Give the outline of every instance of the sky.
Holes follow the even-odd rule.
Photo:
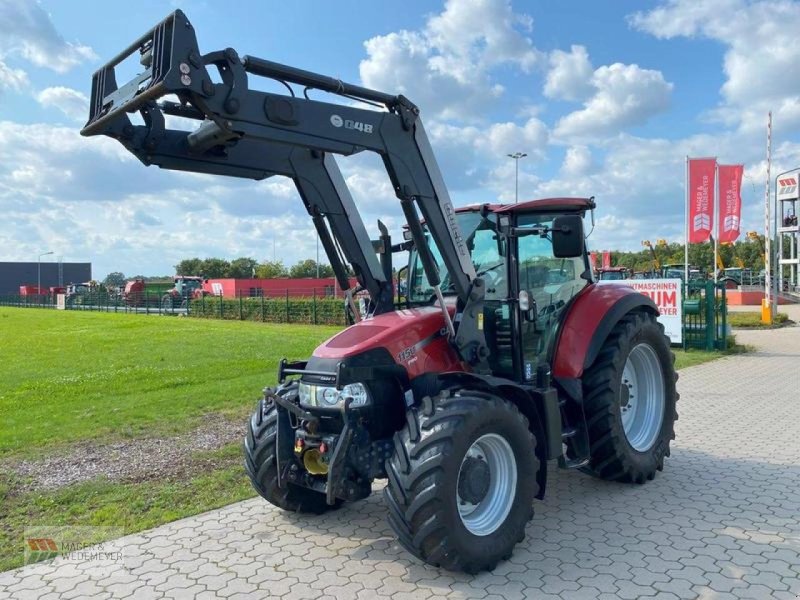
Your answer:
[[[169,274],[181,259],[191,257],[279,259],[288,265],[315,256],[316,240],[311,222],[290,180],[274,178],[259,182],[166,171],[142,165],[118,143],[106,137],[82,138],[78,132],[87,119],[92,72],[172,11],[181,7],[195,27],[202,53],[234,46],[239,52],[297,66],[394,94],[401,92],[417,104],[455,205],[515,200],[515,174],[510,152],[528,153],[519,163],[519,200],[559,196],[596,196],[598,220],[587,244],[593,249],[640,249],[642,239],[683,240],[685,156],[717,156],[721,163],[744,163],[742,230],[763,229],[767,112],[773,111],[773,176],[800,163],[800,2],[785,0],[538,1],[470,0],[385,2],[161,1],[98,4],[88,0],[0,0],[0,260],[34,261],[42,252],[54,252],[43,260],[92,261],[96,279],[112,271],[146,275]],[[376,155],[336,158],[371,234],[379,217],[398,235],[403,217],[387,176]]]

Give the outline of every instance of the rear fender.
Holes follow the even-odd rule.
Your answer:
[[[536,454],[539,461],[539,469],[537,475],[538,492],[536,497],[540,499],[544,498],[547,479],[547,460],[556,457],[549,456],[549,440],[558,439],[559,453],[561,446],[561,425],[557,397],[552,389],[554,409],[547,410],[546,403],[543,396],[538,398],[531,394],[524,388],[508,380],[491,376],[465,372],[450,372],[438,375],[439,389],[458,387],[489,392],[514,403],[528,421],[530,430],[537,439]],[[553,415],[558,419],[554,422]]]
[[[552,373],[554,378],[573,396],[572,390],[568,389],[575,386],[568,380],[580,380],[584,371],[594,362],[604,343],[617,323],[629,313],[635,311],[643,311],[658,315],[657,305],[649,298],[624,285],[596,285],[592,284],[579,294],[565,315],[560,335],[555,348]]]

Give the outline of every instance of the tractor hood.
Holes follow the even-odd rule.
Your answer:
[[[386,349],[396,364],[404,366],[412,377],[435,367],[439,370],[464,370],[456,353],[447,340],[443,317],[440,308],[436,306],[428,306],[395,311],[379,315],[353,325],[324,342],[313,353],[314,359],[322,359],[326,362],[342,360],[364,354],[377,349]],[[456,307],[452,306],[448,308],[453,315]]]

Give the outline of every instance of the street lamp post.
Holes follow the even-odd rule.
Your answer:
[[[41,295],[41,257],[54,254],[53,250],[43,253],[38,256],[37,265],[37,294]]]
[[[528,154],[520,152],[516,152],[512,154],[507,154],[508,157],[514,159],[515,163],[515,204],[518,203],[518,175],[519,171],[518,167],[520,159],[526,157]]]

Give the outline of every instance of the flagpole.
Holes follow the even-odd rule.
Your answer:
[[[689,252],[689,204],[690,200],[689,181],[689,158],[686,154],[685,163],[685,188],[686,192],[685,205],[685,254],[684,277],[684,283],[688,288],[689,258],[688,260]]]
[[[718,276],[719,228],[720,205],[719,192],[719,165],[715,160],[715,181],[713,206],[715,210],[712,227],[714,231],[714,263],[713,267],[714,273],[714,283],[716,284],[718,280]]]
[[[767,153],[766,174],[765,197],[765,219],[764,223],[765,237],[765,296],[762,305],[762,322],[768,324],[772,324],[775,314],[775,308],[773,304],[772,275],[772,246],[770,192],[771,166],[771,160],[772,114],[770,110],[768,114],[767,133]]]

